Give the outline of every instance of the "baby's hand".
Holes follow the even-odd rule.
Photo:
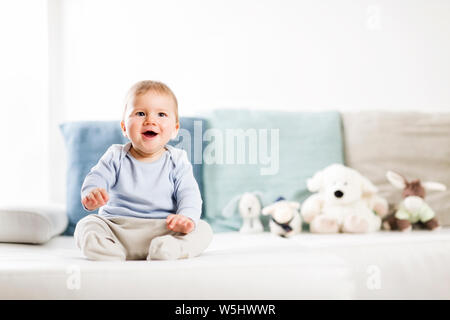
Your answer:
[[[193,221],[189,218],[185,216],[177,214],[171,214],[167,217],[166,221],[168,229],[174,231],[174,232],[178,232],[186,234],[190,232],[194,229],[195,225]]]
[[[104,205],[108,202],[109,198],[107,193],[105,189],[101,188],[95,188],[87,195],[82,199],[82,203],[86,208],[87,209],[91,211],[96,209]]]

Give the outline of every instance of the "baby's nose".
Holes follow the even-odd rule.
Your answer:
[[[152,124],[156,123],[156,119],[157,119],[156,117],[152,115],[148,115],[145,120],[145,123],[148,124]]]

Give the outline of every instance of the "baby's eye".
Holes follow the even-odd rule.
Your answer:
[[[167,114],[163,112],[161,112],[157,114],[159,115],[157,116],[163,117],[167,117]]]
[[[135,113],[137,114],[135,115],[140,116],[145,116],[145,113],[141,111],[139,111]]]

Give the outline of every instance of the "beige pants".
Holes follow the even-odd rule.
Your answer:
[[[87,258],[93,260],[170,260],[194,257],[200,255],[210,244],[213,235],[211,227],[201,219],[194,230],[188,234],[176,233],[166,228],[166,219],[145,219],[130,217],[121,217],[107,218],[92,214],[80,220],[76,226],[74,234],[76,244]]]

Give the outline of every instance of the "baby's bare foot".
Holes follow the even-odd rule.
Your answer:
[[[167,218],[166,220],[167,224],[167,228],[172,231],[186,234],[190,232],[194,229],[195,225],[193,221],[189,218],[185,216],[181,215],[174,214],[170,214]]]

